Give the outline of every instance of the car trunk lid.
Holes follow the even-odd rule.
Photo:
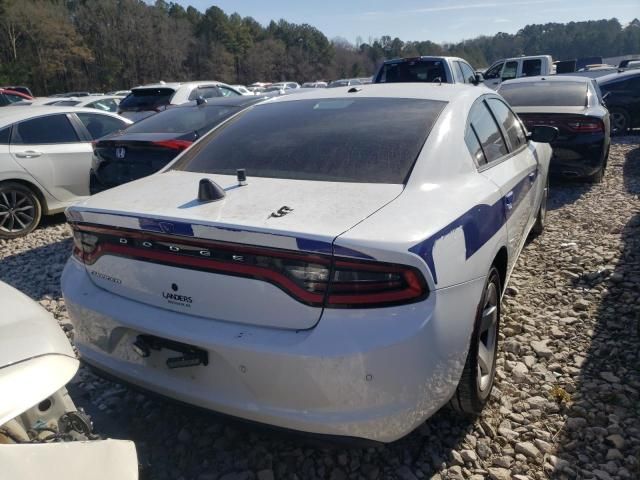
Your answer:
[[[249,177],[249,185],[238,187],[235,177],[171,171],[112,189],[70,209],[68,215],[71,222],[95,229],[90,235],[98,237],[105,254],[85,262],[93,282],[100,287],[122,296],[162,308],[219,320],[272,327],[299,329],[312,328],[320,318],[322,306],[304,291],[316,274],[318,283],[328,274],[334,239],[397,197],[402,191],[403,185],[305,181]],[[218,202],[201,203],[197,199],[199,181],[204,178],[218,183],[226,192],[226,197]],[[370,257],[347,248],[334,252],[342,256],[363,259]],[[277,278],[264,269],[275,265],[285,273]],[[300,287],[301,274],[307,283]],[[139,200],[131,201],[133,190]]]

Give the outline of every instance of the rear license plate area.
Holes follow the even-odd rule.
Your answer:
[[[168,357],[165,362],[167,368],[172,369],[201,366],[207,366],[209,362],[208,352],[195,346],[151,335],[138,335],[133,344],[134,351],[143,358],[149,357],[153,351],[158,351],[167,350],[175,354]]]

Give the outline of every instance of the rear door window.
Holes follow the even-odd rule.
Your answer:
[[[9,144],[10,140],[11,127],[6,127],[2,129],[0,129],[0,145],[5,145]]]
[[[189,96],[189,100],[195,100],[199,97],[206,99],[214,98],[223,96],[218,86],[213,85],[211,86],[205,86],[199,87],[193,90]]]
[[[528,77],[541,75],[542,71],[542,59],[531,59],[529,60],[524,60],[522,66],[522,76],[526,76]]]
[[[169,104],[175,92],[172,88],[142,88],[132,90],[132,93],[122,100],[119,106],[121,110],[154,110],[158,108]]]
[[[58,114],[26,120],[14,125],[12,143],[17,144],[48,144],[71,143],[79,142],[78,135],[65,114]]]
[[[416,59],[414,60],[407,60],[400,62],[383,64],[376,78],[376,83],[424,82],[447,82],[447,77],[443,61],[439,60]]]
[[[235,175],[238,168],[245,168],[248,176],[324,181],[401,184],[406,181],[429,133],[447,102],[399,98],[332,98],[328,99],[304,99],[262,104],[246,110],[214,131],[185,153],[175,165],[174,169],[195,172]]]
[[[488,163],[495,161],[508,154],[508,150],[505,141],[495,120],[484,101],[475,104],[471,109],[469,121],[470,125],[476,134]],[[471,154],[476,158],[477,152],[471,150]]]
[[[120,119],[111,117],[112,116],[89,113],[79,113],[76,114],[83,124],[89,133],[92,139],[97,139],[119,130],[126,128],[128,124]]]
[[[541,81],[514,82],[505,84],[500,87],[499,92],[512,107],[525,106],[578,106],[585,107],[587,104],[587,82],[555,81]]]
[[[461,63],[457,61],[453,61],[454,66],[453,71],[455,81],[458,83],[464,83],[464,77],[462,73],[462,70]]]
[[[487,99],[487,101],[497,120],[501,125],[506,135],[512,150],[515,150],[526,144],[526,137],[521,123],[514,113],[500,100],[493,98]]]

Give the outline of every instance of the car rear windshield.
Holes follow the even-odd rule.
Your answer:
[[[136,89],[132,90],[132,93],[122,100],[119,106],[120,110],[152,110],[169,104],[175,92],[172,88],[146,88],[144,89]]]
[[[576,82],[560,82],[538,81],[540,82],[505,83],[500,87],[499,92],[508,102],[512,106],[516,107],[521,106],[578,106],[585,107],[587,104],[587,94],[588,88],[586,83]]]
[[[385,63],[381,68],[376,78],[375,83],[421,82],[446,82],[447,79],[443,61],[439,60],[429,60],[417,59],[415,60],[407,60],[395,63]]]
[[[335,98],[331,99],[307,99],[259,105],[245,111],[215,131],[189,151],[174,165],[173,169],[194,172],[235,175],[238,168],[245,168],[248,176],[325,181],[402,184],[406,181],[428,135],[447,102],[429,100],[398,98]]]
[[[134,124],[126,130],[129,133],[180,133],[195,132],[199,135],[204,134],[219,123],[238,111],[238,107],[228,106],[204,106],[200,107],[174,107],[142,120]]]

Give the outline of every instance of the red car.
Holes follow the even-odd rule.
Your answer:
[[[0,107],[10,105],[20,101],[29,100],[33,100],[33,97],[19,92],[7,89],[0,89]]]

